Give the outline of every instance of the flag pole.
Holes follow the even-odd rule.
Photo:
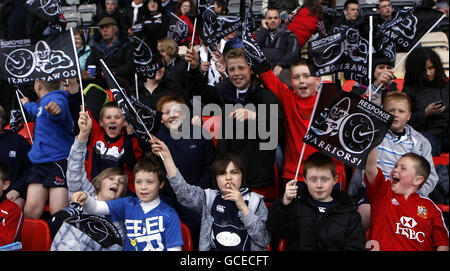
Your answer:
[[[24,120],[25,125],[27,129],[28,134],[30,137],[31,144],[33,144],[33,140],[29,127],[28,122],[26,118],[24,110],[22,106],[22,104],[20,100],[19,94],[17,90],[18,90],[18,88],[16,85],[16,96],[18,100],[20,109],[21,111],[22,116]]]
[[[144,128],[147,134],[152,141],[153,139],[153,138],[144,123],[135,109],[132,105],[126,94],[127,93],[124,93],[122,89],[116,80],[103,60],[104,59],[100,59],[100,61],[102,64],[106,69],[106,70],[116,85],[119,86],[119,90],[124,98],[127,102],[129,106],[133,111],[138,121]],[[161,153],[159,151],[159,154],[162,160],[164,161],[164,159]]]
[[[194,22],[194,27],[192,36],[191,45],[193,49],[194,46],[194,41],[196,28],[197,22],[197,17],[196,15]],[[190,71],[190,66],[191,62],[188,62],[187,72],[188,71]]]
[[[82,81],[81,72],[79,64],[78,54],[76,50],[76,48],[73,31],[73,27],[70,27],[70,30],[72,42],[75,58],[78,71],[79,81],[81,98],[82,100],[82,106],[83,114],[85,111],[85,106],[83,89],[83,85]]]
[[[138,86],[138,77],[137,73],[134,74],[135,78],[135,85],[136,97],[139,101]]]
[[[434,29],[441,20],[447,16],[444,13],[430,28],[416,43],[400,60],[395,66],[393,69],[395,71],[403,62],[406,58],[421,42],[424,39],[426,35],[430,33],[432,29]],[[381,85],[374,91],[374,94],[380,89]]]
[[[371,100],[372,92],[372,55],[373,33],[373,16],[369,16],[369,58],[368,70],[369,86],[368,85],[369,91],[369,101]]]
[[[306,135],[309,131],[314,117],[318,102],[319,101],[322,90],[323,83],[322,82],[320,88],[318,91],[317,97],[315,101],[314,107],[312,113],[311,118],[308,125],[308,130],[307,128]],[[303,140],[303,144],[299,159],[296,171],[295,178],[293,179],[297,180],[300,168],[301,162],[302,161],[306,145],[306,144]]]

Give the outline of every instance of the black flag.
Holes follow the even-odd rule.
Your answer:
[[[65,30],[66,22],[64,17],[61,12],[61,0],[27,0],[25,4],[26,9],[30,12],[34,14],[44,20],[49,22],[49,25],[54,28],[61,32]]]
[[[214,6],[208,6],[203,12],[203,26],[200,32],[201,37],[205,45],[212,51],[217,51],[217,44],[220,40],[220,39],[233,32],[239,29],[241,25],[241,21],[239,16],[225,15],[217,15],[214,10]]]
[[[104,62],[105,61],[101,60],[102,70],[105,71],[105,80],[108,87],[111,91],[127,123],[131,126],[138,137],[142,140],[146,142],[150,139],[149,133],[155,133],[158,131],[161,120],[161,113],[148,107],[140,102],[132,96],[131,99],[127,97],[125,90],[119,85],[111,72]]]
[[[145,78],[155,78],[156,72],[163,66],[160,60],[159,52],[153,53],[152,48],[145,42],[144,38],[140,38],[134,35],[133,39],[136,44],[133,53],[135,67],[137,73],[141,75]]]
[[[431,8],[421,7],[402,10],[394,14],[392,18],[388,20],[376,25],[376,30],[374,40],[374,46],[377,51],[382,53],[394,62],[396,52],[408,52],[444,14],[441,12]]]
[[[337,96],[329,103],[330,97],[323,88],[316,109],[310,128],[304,138],[303,141],[329,156],[343,162],[349,166],[364,169],[368,154],[372,148],[380,144],[391,125],[394,117],[377,105],[352,93],[339,91]]]
[[[0,42],[0,63],[4,63],[4,68],[0,69],[0,76],[6,79],[9,84],[22,84],[29,83],[35,80],[52,81],[75,77],[79,74],[76,64],[76,57],[72,37],[70,31],[66,31],[62,33],[47,36],[40,40],[32,40],[28,39],[16,40],[5,40]]]
[[[313,40],[308,43],[308,55],[311,60],[310,70],[312,75],[319,76],[333,74],[341,71],[345,73],[347,79],[351,79],[363,84],[368,85],[368,73],[369,33],[365,23],[350,27],[346,25],[342,25],[326,35]]]
[[[23,112],[20,107],[19,104],[19,100],[15,98],[13,99],[12,100],[12,104],[10,112],[10,129],[13,133],[17,133],[24,128],[24,119],[22,113]]]
[[[178,43],[184,40],[188,37],[189,31],[189,27],[187,23],[186,23],[173,13],[171,11],[169,18],[169,26],[167,36],[173,40]]]
[[[243,47],[247,61],[252,69],[255,65],[266,63],[267,63],[267,60],[263,52],[257,42],[252,32],[251,31],[251,27],[248,20],[248,16],[247,16],[242,24],[242,37]]]

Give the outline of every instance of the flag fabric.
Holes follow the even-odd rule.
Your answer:
[[[365,168],[367,157],[372,148],[380,144],[391,125],[394,117],[377,105],[355,94],[348,92],[340,91],[335,95],[337,87],[333,84],[324,84],[319,99],[312,121],[311,126],[304,138],[303,141],[327,155],[345,163],[347,165],[361,169]]]
[[[50,81],[61,80],[67,78],[72,78],[77,76],[78,72],[73,40],[70,31],[63,31],[65,32],[47,36],[40,40],[32,40],[28,39],[16,40],[5,40],[0,42],[0,76],[7,80],[9,84],[13,84],[17,85],[29,83],[35,80]]]
[[[69,206],[53,215],[48,224],[53,237],[51,251],[68,251],[72,250],[85,251],[118,251],[123,250],[123,240],[122,238],[123,230],[103,217],[87,214],[83,214],[83,208],[77,203],[72,202]]]
[[[317,76],[329,75],[338,72],[344,72],[345,77],[356,81],[365,85],[369,84],[368,80],[369,44],[369,30],[365,21],[357,25],[350,26],[346,25],[342,25],[329,32],[326,36],[320,36],[308,43],[308,57],[311,61],[310,69],[312,75]]]
[[[142,140],[146,142],[150,139],[149,133],[155,133],[158,131],[161,120],[161,112],[158,112],[141,103],[134,97],[129,98],[123,88],[119,85],[111,72],[104,62],[105,61],[101,60],[102,70],[105,71],[105,80],[108,87],[112,93],[126,121],[133,129],[136,135]]]
[[[257,42],[256,39],[251,31],[251,26],[248,20],[248,15],[242,24],[242,30],[241,32],[242,36],[243,48],[247,61],[252,69],[256,65],[260,65],[268,62],[263,52]]]
[[[13,98],[10,113],[10,129],[13,133],[17,133],[24,128],[24,120],[23,116],[22,111],[19,105],[19,100],[15,98]]]
[[[135,66],[136,72],[145,78],[155,78],[157,71],[163,66],[160,60],[159,53],[157,50],[153,49],[145,42],[144,38],[140,38],[136,36],[132,36],[135,43],[135,47],[133,53],[133,58]],[[153,53],[154,50],[157,53]]]
[[[417,7],[399,11],[392,16],[392,18],[376,25],[376,29],[374,39],[374,44],[375,50],[382,53],[394,62],[396,52],[408,52],[441,17],[442,17],[443,13],[434,9],[425,7]]]
[[[30,12],[34,14],[44,20],[49,22],[49,25],[60,32],[65,31],[66,21],[64,17],[61,12],[61,0],[27,0],[25,4],[26,9]]]
[[[220,40],[220,39],[233,32],[237,30],[241,27],[241,21],[239,16],[227,15],[217,15],[214,10],[214,6],[208,6],[203,12],[202,19],[203,17],[203,26],[200,32],[201,37],[205,45],[212,51],[217,51],[217,44]]]
[[[181,19],[172,12],[170,12],[169,21],[169,26],[167,36],[172,39],[176,42],[178,43],[184,40],[188,37],[189,33],[189,28],[188,24]]]

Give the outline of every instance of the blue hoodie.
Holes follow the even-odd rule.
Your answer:
[[[67,158],[72,144],[74,140],[73,127],[73,120],[69,109],[68,98],[69,94],[62,90],[58,90],[50,92],[40,99],[39,104],[33,102],[25,103],[24,107],[30,114],[36,118],[34,132],[33,144],[28,156],[30,160],[33,164],[38,164],[58,161]],[[56,102],[62,110],[58,115],[54,116],[47,112],[44,107],[52,101]]]

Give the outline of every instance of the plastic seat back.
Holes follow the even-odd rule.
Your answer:
[[[44,220],[38,219],[24,219],[23,225],[21,233],[22,250],[29,251],[49,251],[51,246],[51,242],[52,242],[50,230],[48,224]]]

